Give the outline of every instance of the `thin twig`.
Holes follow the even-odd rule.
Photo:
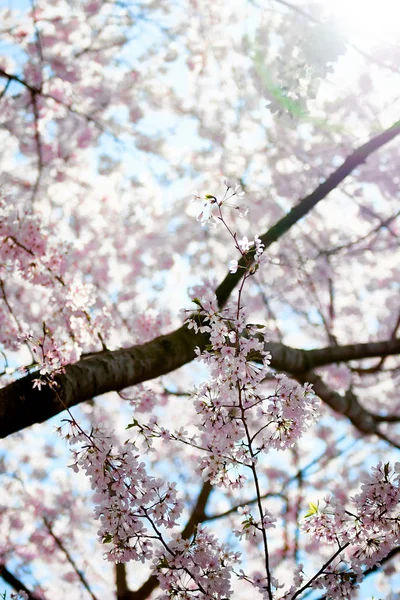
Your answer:
[[[54,532],[50,523],[46,517],[43,518],[44,523],[49,533],[52,537],[58,547],[63,553],[74,570],[81,582],[84,587],[88,592],[92,599],[93,600],[97,600],[97,597],[93,593],[90,586],[81,570],[77,566],[75,562],[69,552],[60,539]]]

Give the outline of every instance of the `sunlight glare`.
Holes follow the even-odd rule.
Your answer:
[[[400,41],[400,0],[336,0],[329,8],[334,13],[348,33],[355,35],[358,39],[372,44],[379,41],[390,42]]]

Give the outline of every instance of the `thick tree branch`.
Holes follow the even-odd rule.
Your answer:
[[[328,387],[324,382],[321,377],[310,371],[296,377],[297,380],[302,383],[308,382],[312,384],[316,395],[335,411],[347,417],[358,430],[366,434],[379,434],[378,426],[373,416],[365,409],[360,405],[355,395],[349,391],[342,395]]]
[[[70,407],[101,394],[112,391],[117,391],[172,371],[194,359],[194,346],[204,347],[205,339],[182,327],[173,332],[142,345],[115,351],[102,352],[67,367],[64,374],[56,376],[57,391],[45,385],[41,390],[32,389],[32,380],[38,377],[35,373],[22,378],[0,390],[0,438],[38,422],[42,422],[62,411],[66,407]],[[292,210],[265,233],[261,238],[266,248],[281,237],[344,180],[354,169],[365,161],[368,156],[395,137],[400,133],[400,121],[354,151],[334,173],[313,192],[298,203]],[[228,275],[218,287],[216,291],[219,304],[223,306],[241,277],[240,268],[237,273]],[[276,353],[274,359],[276,368],[294,373],[304,370],[300,354],[291,354],[292,362],[285,366]],[[321,355],[319,366],[327,363],[328,358]],[[300,360],[299,366],[293,369],[294,360]],[[289,351],[282,346],[282,352],[289,356]],[[340,362],[343,358],[338,358],[328,362]],[[358,358],[354,354],[346,360]],[[306,369],[319,364],[310,365]]]
[[[383,421],[389,421],[389,418],[378,417],[363,407],[359,402],[357,397],[351,390],[347,390],[343,395],[329,388],[319,376],[313,372],[310,371],[301,375],[297,375],[296,378],[301,384],[307,382],[312,383],[315,393],[321,400],[335,411],[347,417],[354,426],[361,432],[368,435],[375,435],[397,449],[400,449],[400,445],[396,441],[392,440],[379,429],[379,424]]]
[[[150,342],[122,350],[101,352],[67,366],[64,373],[55,376],[56,388],[45,385],[40,389],[33,387],[33,380],[38,378],[38,373],[31,374],[20,379],[0,390],[0,438],[33,424],[44,421],[68,408],[99,395],[112,391],[117,391],[172,371],[191,361],[195,357],[194,348],[198,346],[203,349],[206,339],[195,334],[185,326],[167,335],[158,337]]]
[[[4,437],[32,424],[44,421],[68,408],[107,392],[121,390],[125,388],[154,378],[174,370],[194,359],[194,346],[204,347],[208,340],[203,336],[197,335],[191,330],[183,327],[167,335],[161,336],[144,344],[121,350],[100,352],[66,367],[65,373],[56,376],[57,390],[45,385],[41,390],[32,387],[33,381],[38,375],[32,374],[21,379],[0,390],[0,437]],[[326,348],[311,350],[303,350],[292,348],[276,342],[266,343],[266,349],[272,353],[271,365],[275,370],[284,371],[295,376],[303,374],[311,369],[330,364],[368,358],[400,354],[400,339],[386,341],[342,346],[331,346]]]
[[[117,600],[126,600],[130,592],[127,584],[126,569],[126,563],[115,563],[115,573],[116,577],[115,577],[117,596]]]
[[[319,349],[303,350],[291,348],[282,344],[270,342],[266,345],[273,357],[273,367],[294,374],[303,372],[307,370],[332,364],[370,358],[383,357],[400,354],[400,338],[396,338],[384,341],[344,345],[334,345]]]

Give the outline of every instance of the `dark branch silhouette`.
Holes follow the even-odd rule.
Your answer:
[[[13,574],[7,569],[5,565],[0,565],[0,577],[17,592],[22,591],[26,593],[28,597],[28,600],[40,600],[44,597],[41,594],[40,597],[32,592]]]

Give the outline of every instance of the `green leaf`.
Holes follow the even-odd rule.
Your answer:
[[[259,351],[251,349],[247,354],[246,357],[247,362],[248,361],[254,362],[258,362],[261,360],[261,356]]]
[[[169,568],[169,563],[166,557],[162,557],[159,561],[157,565],[157,568]]]
[[[309,509],[304,518],[308,518],[318,513],[319,511],[319,502],[317,502],[317,504],[310,502],[309,505]]]
[[[129,425],[125,428],[128,429],[135,427],[140,427],[140,424],[135,418],[132,423],[128,424]]]
[[[389,462],[384,464],[384,470],[385,478],[388,479],[390,470],[390,464]]]
[[[107,534],[107,535],[103,537],[102,542],[104,544],[111,543],[113,538],[114,537],[110,534]]]

